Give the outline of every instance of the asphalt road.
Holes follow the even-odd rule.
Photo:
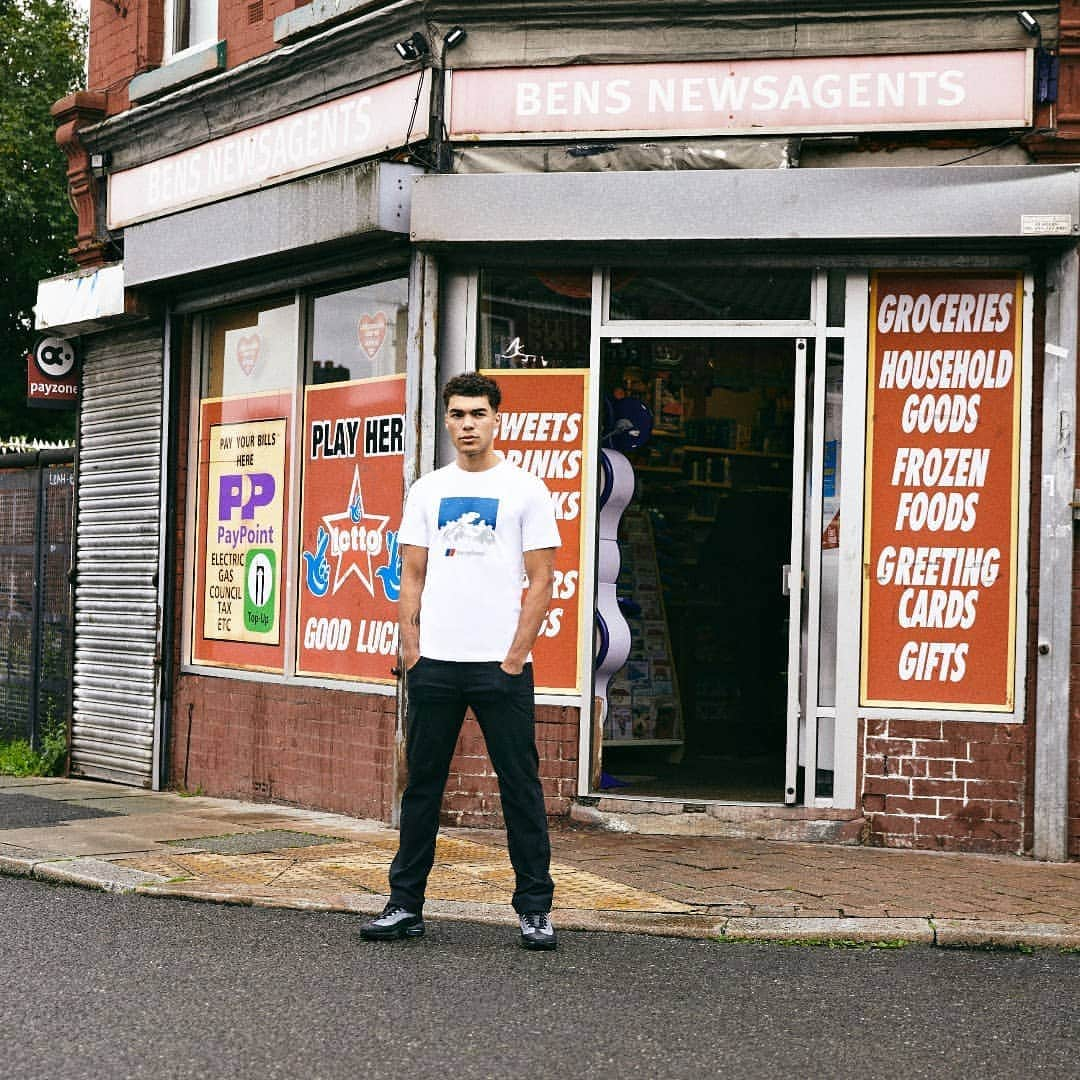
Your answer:
[[[709,943],[626,935],[562,933],[557,954],[529,954],[516,945],[516,929],[431,922],[425,940],[385,945],[359,942],[355,918],[104,894],[0,876],[0,1075],[23,1080],[157,1078],[439,1078],[684,1078],[875,1077],[985,1078],[1080,1077],[1080,955],[963,952],[914,947],[881,950]]]

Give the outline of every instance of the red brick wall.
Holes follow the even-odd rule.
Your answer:
[[[127,83],[137,74],[160,65],[164,41],[164,0],[118,0],[120,11],[116,10],[110,0],[95,0],[90,9],[88,64],[88,90],[108,93],[108,113],[112,115],[128,109]]]
[[[451,767],[451,773],[443,806],[443,821],[454,826],[501,827],[503,823],[499,802],[497,781],[486,753],[481,730],[471,717],[466,720]],[[578,748],[578,709],[547,705],[537,707],[536,739],[540,758],[540,772],[549,816],[567,816],[576,788]]]
[[[396,705],[394,698],[291,685],[183,674],[176,688],[171,729],[169,780],[175,787],[201,788],[206,794],[295,804],[368,818],[389,819],[394,798]]]
[[[127,83],[137,74],[161,65],[164,45],[164,0],[117,0],[121,8],[117,11],[111,0],[95,0],[90,9],[88,89],[109,93],[108,113],[112,115],[128,109]],[[272,35],[275,17],[304,4],[308,0],[223,0],[219,4],[218,40],[226,40],[227,67],[233,68],[278,47]]]
[[[872,842],[887,846],[995,853],[1017,853],[1022,849],[1026,779],[1026,725],[948,720],[893,719],[864,721],[862,727],[863,762],[862,806],[870,825]]]

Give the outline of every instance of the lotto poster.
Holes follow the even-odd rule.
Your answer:
[[[397,544],[403,498],[405,375],[400,375],[307,387],[305,401],[301,522],[300,594],[298,608],[297,673],[393,684],[398,648],[397,606],[401,568]]]

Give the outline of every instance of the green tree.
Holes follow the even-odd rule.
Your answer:
[[[50,106],[83,85],[86,27],[69,0],[0,0],[0,436],[27,435],[48,438],[71,438],[74,433],[74,413],[26,408],[25,401],[25,356],[33,341],[33,308],[38,280],[74,269],[66,251],[74,244],[76,221],[67,197],[66,160],[56,144]]]

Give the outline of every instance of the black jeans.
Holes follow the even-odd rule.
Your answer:
[[[434,861],[440,810],[451,760],[467,708],[471,706],[479,722],[498,781],[510,855],[516,878],[513,907],[519,914],[550,911],[554,886],[549,872],[550,846],[534,731],[534,693],[531,663],[516,677],[503,671],[498,662],[452,662],[421,658],[408,672],[407,786],[402,799],[399,848],[390,869],[390,901],[412,911],[422,911],[427,880]]]

